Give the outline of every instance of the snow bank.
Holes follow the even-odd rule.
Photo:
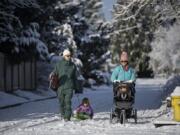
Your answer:
[[[171,96],[170,95],[176,87],[176,86],[180,86],[180,75],[176,75],[171,77],[170,77],[167,82],[163,87],[163,98],[164,100],[167,96]]]
[[[171,95],[172,96],[180,96],[180,86],[178,86],[178,88],[177,86]]]
[[[174,92],[172,93],[176,92],[179,93],[180,91],[180,87],[176,87],[179,86],[180,86],[180,76],[178,75],[170,77],[164,86],[162,87],[163,91],[162,96],[162,100],[165,100],[165,98],[170,96],[171,95],[169,94],[174,95],[170,93]],[[173,121],[173,110],[172,108],[168,108],[166,104],[162,104],[160,108],[156,110],[156,113],[159,114],[157,118],[153,121]]]

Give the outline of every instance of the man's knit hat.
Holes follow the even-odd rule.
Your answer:
[[[67,55],[71,55],[71,52],[67,49],[66,48],[63,52],[63,57]]]

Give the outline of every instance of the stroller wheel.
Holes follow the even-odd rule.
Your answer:
[[[111,109],[110,116],[110,123],[112,123],[113,119],[113,109]]]
[[[126,118],[126,114],[125,110],[122,110],[120,114],[120,122],[121,124],[125,124]]]
[[[134,109],[134,118],[136,125],[137,123],[137,109]]]
[[[110,116],[110,123],[112,123],[112,124],[117,122],[117,117],[113,109],[111,109]]]

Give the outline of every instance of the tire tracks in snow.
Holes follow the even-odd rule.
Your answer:
[[[8,126],[10,125],[6,126],[0,128],[0,133],[1,133],[11,130],[18,128],[26,128],[22,126],[25,125],[28,123],[34,123],[38,121],[39,122],[38,120],[42,121],[40,120],[45,119],[47,119],[53,117],[51,116],[56,116],[53,114],[51,114],[47,116],[34,117],[36,118],[34,119],[31,118],[31,121],[30,119],[26,119],[19,122],[19,121],[16,123],[10,123],[13,125]],[[37,124],[37,126],[39,125],[41,124]],[[32,126],[34,125],[29,125]]]

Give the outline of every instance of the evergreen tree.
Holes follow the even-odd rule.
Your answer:
[[[0,28],[0,51],[4,53],[12,58],[15,58],[16,61],[21,58],[30,58],[32,55],[32,53],[37,54],[42,58],[46,60],[48,53],[47,49],[45,45],[40,39],[40,34],[38,33],[39,27],[38,23],[33,23],[33,21],[36,17],[36,16],[33,12],[39,13],[41,9],[39,5],[36,1],[37,0],[16,0],[18,1],[10,0],[2,0],[0,3],[0,9],[1,7],[0,16],[1,23]],[[26,57],[22,57],[22,55],[26,55]],[[29,17],[26,15],[29,14]]]
[[[95,79],[96,81],[100,82],[99,76],[100,75],[95,73],[98,73],[93,71],[97,70],[101,70],[102,65],[109,56],[108,50],[109,46],[109,38],[108,33],[109,35],[110,29],[108,23],[105,23],[101,20],[103,20],[103,16],[99,16],[101,15],[100,11],[102,4],[99,0],[93,0],[91,1],[82,1],[81,4],[83,8],[80,9],[78,13],[82,15],[80,16],[75,16],[74,20],[75,22],[76,23],[72,23],[73,30],[75,41],[76,41],[78,50],[77,51],[77,55],[82,61],[84,66],[82,70],[83,74],[86,79],[91,78]],[[98,17],[93,15],[94,14],[98,15]]]
[[[3,22],[0,26],[0,51],[8,54],[15,53],[19,54],[20,53],[24,55],[27,54],[25,58],[29,58],[35,54],[41,54],[40,57],[44,56],[46,59],[48,55],[48,51],[51,53],[56,53],[58,56],[61,51],[66,48],[70,48],[74,54],[74,56],[80,58],[84,66],[83,69],[83,75],[87,78],[92,77],[98,79],[96,76],[92,75],[92,71],[96,69],[100,69],[108,54],[109,37],[107,36],[109,32],[109,25],[103,22],[103,19],[101,11],[102,4],[100,0],[91,0],[89,1],[83,0],[21,0],[2,0],[0,3],[0,8],[2,9],[0,12],[0,18],[1,22]]]
[[[102,0],[91,0],[85,1],[87,0],[82,0],[82,7],[83,7],[81,11],[82,11],[82,16],[84,17],[88,24],[90,24],[91,29],[95,28],[96,29],[100,23],[102,23],[104,19],[103,17],[102,10]]]

